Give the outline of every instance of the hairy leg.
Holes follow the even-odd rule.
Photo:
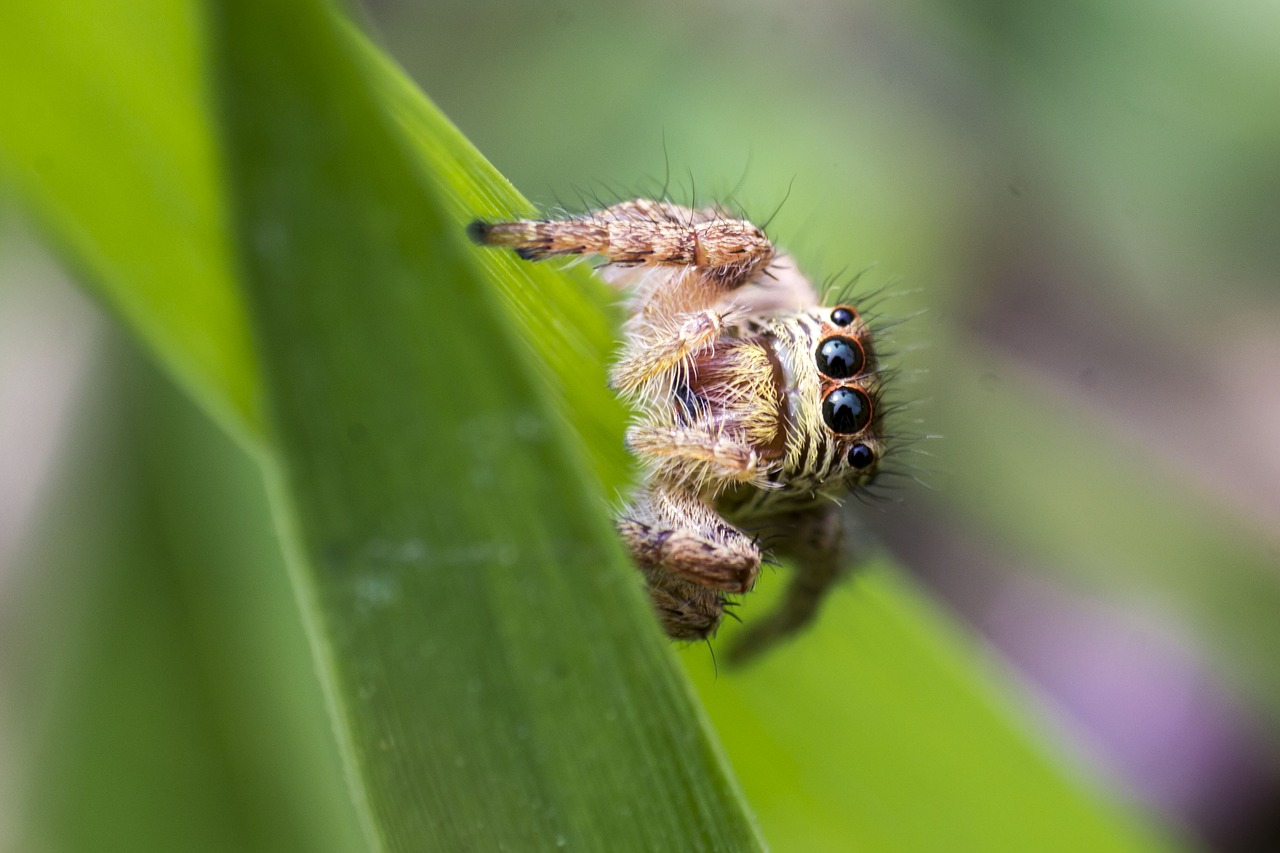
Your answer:
[[[839,506],[827,504],[813,510],[792,514],[779,519],[788,536],[776,548],[778,555],[793,557],[794,571],[781,603],[766,617],[752,621],[729,648],[728,659],[733,665],[741,664],[755,658],[812,621],[829,592],[851,569],[852,559],[846,551],[844,531]]]
[[[697,267],[721,295],[742,285],[770,262],[774,255],[773,247],[760,229],[745,220],[723,218],[661,202],[634,200],[564,220],[524,220],[497,223],[473,222],[467,230],[472,239],[481,244],[508,247],[528,261],[552,256],[592,254],[604,256],[612,265],[628,267],[657,266]]]
[[[729,325],[736,321],[737,312],[696,311],[671,316],[661,323],[651,323],[635,337],[611,371],[611,383],[615,390],[633,396],[639,395],[645,387],[658,383],[660,397],[671,393],[670,381],[686,370],[691,358],[711,347]]]
[[[639,568],[645,578],[652,604],[665,632],[670,638],[678,640],[702,640],[714,635],[722,619],[726,605],[724,593],[698,584],[688,582],[655,566],[643,566]]]
[[[627,444],[641,459],[656,460],[656,470],[667,474],[666,478],[688,484],[691,491],[700,492],[705,486],[738,483],[753,483],[766,487],[767,464],[756,449],[740,436],[702,424],[668,427],[641,423],[632,427],[627,434]]]
[[[682,581],[725,592],[744,593],[752,588],[759,569],[761,552],[754,540],[722,519],[698,496],[682,488],[657,485],[643,492],[617,522],[617,527],[636,564],[647,570],[660,570]]]

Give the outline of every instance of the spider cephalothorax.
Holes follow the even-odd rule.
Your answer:
[[[731,654],[741,660],[811,620],[825,593],[850,563],[835,499],[871,481],[886,450],[881,430],[881,378],[871,332],[854,306],[821,306],[812,286],[756,226],[713,210],[696,211],[666,202],[636,200],[563,220],[473,223],[468,232],[480,244],[508,247],[528,261],[556,255],[596,254],[606,258],[603,277],[631,295],[623,351],[611,374],[611,385],[638,410],[626,440],[643,465],[644,483],[616,524],[643,577],[666,632],[676,639],[703,639],[715,633],[732,596],[752,588],[763,556],[756,531],[777,537],[774,552],[792,558],[798,570],[780,609],[750,627]]]

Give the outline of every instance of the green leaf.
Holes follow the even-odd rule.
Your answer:
[[[127,14],[108,0],[77,0],[70,2],[0,4],[0,55],[5,58],[0,84],[0,177],[19,191],[28,208],[107,305],[149,346],[161,364],[227,428],[248,441],[261,428],[256,402],[258,376],[241,299],[234,282],[214,130],[207,108],[197,2],[141,0]]]
[[[961,635],[898,568],[877,561],[834,594],[815,628],[746,672],[718,679],[710,663],[688,656],[701,693],[770,841],[780,850],[849,850],[851,838],[874,850],[954,850],[1121,851],[1156,850],[1172,845],[1111,792],[1087,780],[1086,769],[1046,750],[1052,732],[1027,701],[1011,689],[1007,672],[984,658],[974,639]],[[767,578],[743,610],[744,623],[771,603],[781,580]]]
[[[0,46],[11,49],[0,148],[8,173],[47,227],[162,364],[255,450],[270,475],[278,525],[371,845],[393,849],[523,847],[561,842],[584,849],[756,849],[760,842],[703,717],[665,645],[610,529],[606,505],[625,478],[620,409],[605,391],[604,364],[612,335],[604,290],[583,268],[532,267],[465,244],[466,219],[527,209],[526,203],[412,87],[374,51],[313,2],[211,3],[212,33],[201,32],[198,8],[150,3],[123,16],[88,2],[58,7],[42,30],[34,8],[12,5],[0,13]],[[923,850],[949,838],[978,849],[1028,842],[1049,831],[1067,848],[1148,846],[1145,832],[1049,755],[970,648],[891,573],[873,574],[839,605],[856,629],[831,635],[832,621],[759,670],[701,686],[779,840]],[[199,71],[203,44],[222,108],[216,119],[204,113]],[[860,724],[865,741],[843,735],[842,727]],[[928,823],[940,814],[966,831]],[[856,721],[836,713],[863,703]]]
[[[74,449],[47,505],[43,524],[50,532],[22,557],[0,607],[6,649],[3,685],[7,742],[23,746],[6,755],[6,772],[24,780],[28,801],[4,831],[14,850],[245,851],[350,851],[362,845],[304,634],[271,529],[257,466],[136,352],[112,335],[103,363],[92,370],[92,393],[79,402]]]
[[[590,478],[541,390],[529,350],[488,291],[488,276],[434,187],[419,172],[387,115],[372,98],[350,42],[314,3],[230,3],[218,7],[214,38],[248,302],[262,353],[273,440],[281,455],[276,495],[296,578],[315,633],[373,844],[393,849],[495,849],[553,842],[588,849],[750,849],[756,835],[647,610]]]
[[[606,385],[606,367],[615,344],[615,294],[583,266],[561,267],[528,264],[505,252],[487,251],[470,256],[478,264],[487,290],[500,298],[505,314],[535,355],[530,360],[554,406],[580,438],[604,487],[614,489],[624,487],[630,467],[619,436],[625,415],[617,401],[602,398],[601,391]],[[455,223],[529,214],[533,209],[401,72],[359,34],[349,31],[352,47],[367,67],[370,84],[375,87],[383,108],[395,117],[415,155],[414,166],[431,186]]]

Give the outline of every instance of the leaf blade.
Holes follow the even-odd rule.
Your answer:
[[[312,4],[226,3],[219,8],[219,52],[249,302],[258,332],[281,467],[280,489],[299,536],[294,567],[313,591],[320,633],[332,642],[332,674],[378,844],[393,849],[520,846],[553,840],[590,847],[757,848],[755,831],[657,632],[583,469],[539,396],[539,385],[491,299],[461,227],[418,175],[363,83],[330,18]],[[286,58],[278,48],[285,33],[294,48]],[[541,508],[563,506],[558,519]]]
[[[213,129],[207,115],[196,3],[143,0],[127,15],[102,0],[79,0],[73,3],[5,4],[0,10],[0,53],[6,57],[0,91],[0,171],[106,305],[133,329],[170,373],[202,403],[222,425],[250,444],[260,425],[256,399],[257,373],[223,222],[225,216]]]

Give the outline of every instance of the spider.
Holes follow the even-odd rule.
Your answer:
[[[620,536],[643,577],[661,624],[672,639],[701,640],[712,637],[737,596],[752,590],[763,559],[789,556],[796,570],[777,610],[746,627],[728,654],[733,663],[753,657],[811,621],[828,591],[852,564],[837,498],[872,481],[886,449],[882,431],[881,376],[869,327],[853,305],[822,306],[811,284],[757,226],[714,209],[695,210],[664,201],[635,199],[566,219],[471,223],[467,232],[477,244],[509,248],[526,261],[566,255],[602,255],[602,277],[630,296],[622,351],[610,374],[611,385],[638,413],[627,433],[627,443],[642,465],[643,484],[615,521]],[[769,531],[776,538],[767,557],[760,538],[749,531]]]

